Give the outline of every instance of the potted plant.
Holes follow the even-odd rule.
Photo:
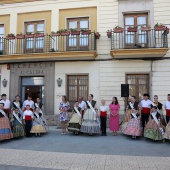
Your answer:
[[[100,38],[100,36],[99,32],[95,32],[95,38],[98,39]]]
[[[164,31],[165,29],[165,25],[161,23],[156,23],[154,27],[154,30],[157,31]]]
[[[42,33],[38,31],[33,35],[36,37],[44,37],[44,33]]]
[[[15,35],[12,33],[9,34],[5,37],[8,39],[15,39]]]
[[[124,28],[117,26],[113,29],[114,31],[114,33],[123,33],[124,29]]]
[[[21,33],[16,35],[16,39],[24,39],[25,37],[26,36]]]
[[[60,36],[61,35],[60,32],[57,31],[57,32],[52,31],[51,34],[53,36]]]
[[[77,29],[70,28],[71,35],[80,35],[80,31],[77,31]]]
[[[107,33],[108,38],[111,38],[111,34],[112,30],[108,30]]]
[[[26,32],[25,38],[34,38],[34,33],[30,32]]]
[[[81,31],[82,36],[83,35],[87,35],[91,34],[91,30],[90,30],[86,28],[82,28]]]
[[[143,27],[142,25],[141,30],[142,31],[151,31],[151,27],[150,26],[146,27]]]
[[[127,31],[130,32],[137,32],[137,27],[133,26],[135,27],[131,27],[127,28]]]
[[[66,29],[62,29],[56,32],[59,33],[60,33],[61,36],[69,36],[70,35],[70,31],[69,31]]]

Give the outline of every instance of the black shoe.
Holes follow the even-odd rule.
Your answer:
[[[104,136],[103,132],[101,135],[102,136]]]
[[[107,136],[106,132],[104,135],[105,136]]]

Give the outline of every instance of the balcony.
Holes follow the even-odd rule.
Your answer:
[[[111,44],[111,49],[110,53],[113,58],[118,59],[159,59],[163,57],[167,52],[169,50],[168,45],[168,36],[169,30],[170,29],[166,28],[164,30],[144,29],[137,30],[137,27],[136,30],[125,30],[117,31],[115,30],[110,32]]]
[[[26,62],[29,61],[46,61],[67,60],[93,60],[97,57],[96,46],[96,37],[94,32],[90,33],[92,34],[82,35],[70,35],[72,34],[60,36],[56,34],[46,35],[23,35],[12,37],[0,38],[0,63]]]

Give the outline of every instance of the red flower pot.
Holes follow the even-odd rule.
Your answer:
[[[27,34],[26,33],[25,38],[34,38],[34,34]]]
[[[127,31],[130,32],[137,32],[137,28],[133,27],[129,27],[128,29],[127,27]]]
[[[95,34],[95,38],[98,39],[100,38],[100,36],[99,32],[96,32]]]
[[[83,35],[87,35],[91,34],[91,30],[82,30],[81,33]]]
[[[114,31],[114,33],[123,33],[124,29],[125,28],[115,28]]]
[[[165,30],[165,26],[155,26],[154,29],[156,31],[164,31]]]
[[[80,35],[80,31],[71,31],[71,35]]]
[[[58,36],[62,35],[58,32],[59,33],[51,33],[51,36]]]
[[[39,34],[35,34],[35,37],[44,37],[44,33],[37,33]]]
[[[7,39],[15,39],[15,36],[6,36]]]
[[[141,31],[151,31],[151,28],[147,27],[141,27]]]
[[[70,32],[68,31],[64,31],[66,32],[61,32],[61,36],[69,36],[70,34]]]
[[[111,38],[111,32],[109,30],[107,33],[108,38]]]
[[[25,35],[16,35],[16,39],[24,39],[25,37]]]

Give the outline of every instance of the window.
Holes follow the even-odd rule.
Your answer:
[[[25,48],[25,52],[43,52],[44,44],[44,37],[34,37],[32,38],[26,38]],[[44,21],[39,21],[35,22],[26,22],[25,25],[25,30],[26,34],[33,34],[38,32],[39,33],[44,33]]]
[[[148,14],[146,13],[142,14],[134,14],[124,15],[124,23],[126,32],[125,33],[125,47],[128,48],[134,46],[136,44],[138,44],[142,46],[143,47],[147,47],[148,45],[148,36],[146,31],[140,31],[141,27],[147,27],[148,25]],[[130,27],[137,27],[138,32],[127,32],[127,28]]]
[[[4,24],[0,24],[0,53],[3,53],[4,49]]]
[[[127,74],[126,77],[126,83],[129,84],[129,95],[131,96],[135,95],[133,96],[136,96],[136,101],[141,101],[142,97],[143,99],[143,94],[145,93],[149,93],[149,74]]]
[[[88,92],[89,86],[88,88],[89,80],[88,75],[68,75],[67,78],[67,92],[68,100],[70,103],[71,107],[75,106],[74,105],[74,103],[78,98],[80,96],[82,96],[86,101],[88,98]]]
[[[89,36],[87,35],[83,35],[79,34],[81,35],[70,35],[68,38],[67,49],[70,50],[88,50],[89,42]],[[67,19],[67,29],[76,29],[77,31],[81,31],[81,29],[89,29],[89,18],[85,17],[81,17],[83,18],[79,18]]]

